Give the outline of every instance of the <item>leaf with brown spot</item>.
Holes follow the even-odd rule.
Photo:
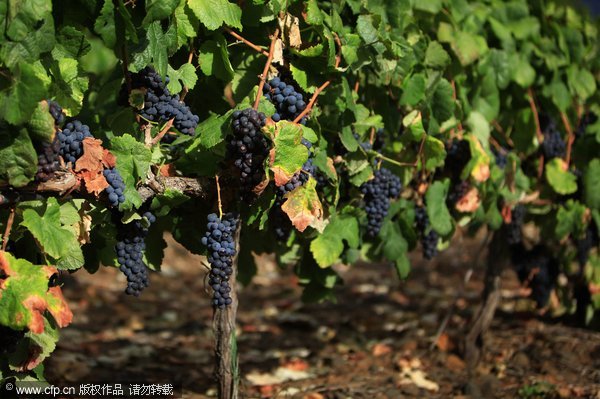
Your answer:
[[[48,311],[54,318],[58,326],[65,327],[72,321],[72,314],[62,294],[60,287],[49,287],[49,277],[58,272],[56,268],[49,266],[40,266],[32,264],[26,260],[13,257],[10,253],[0,251],[0,270],[7,277],[1,281],[0,290],[0,324],[19,330],[27,328],[34,333],[39,334],[44,331],[45,312]]]
[[[317,182],[311,177],[306,184],[295,189],[286,195],[286,200],[281,209],[286,213],[297,230],[303,232],[309,226],[315,227],[322,224],[323,214],[322,206],[315,188]]]
[[[480,204],[480,200],[478,191],[476,187],[472,187],[463,197],[459,199],[455,206],[455,207],[459,212],[470,213],[475,212],[479,208]]]
[[[88,137],[84,139],[82,143],[83,147],[83,155],[77,161],[74,169],[78,176],[85,182],[85,186],[88,193],[98,195],[109,186],[103,174],[105,158],[108,165],[110,161],[114,161],[114,157],[103,148],[101,140]]]

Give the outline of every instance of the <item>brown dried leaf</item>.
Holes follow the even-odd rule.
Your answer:
[[[480,200],[478,191],[476,187],[472,187],[463,197],[459,199],[455,206],[458,211],[466,213],[470,213],[474,212],[479,208],[480,204]]]

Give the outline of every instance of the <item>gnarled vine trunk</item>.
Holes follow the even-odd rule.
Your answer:
[[[215,337],[215,376],[218,386],[218,395],[219,399],[238,399],[238,394],[239,372],[237,350],[236,325],[236,319],[238,303],[238,299],[236,289],[236,279],[238,267],[239,242],[241,227],[239,224],[235,234],[236,251],[237,253],[233,260],[232,265],[233,271],[229,281],[230,281],[232,303],[229,307],[222,309],[215,308],[213,319],[213,329]]]

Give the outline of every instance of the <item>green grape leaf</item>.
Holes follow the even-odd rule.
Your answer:
[[[221,40],[216,41],[212,40],[208,40],[203,43],[200,48],[199,61],[202,72],[207,76],[215,76],[224,81],[230,81],[234,75],[234,70],[229,60],[229,56],[227,50],[227,44],[222,35],[220,37]]]
[[[187,0],[188,7],[191,9],[200,22],[210,30],[216,30],[224,24],[230,26],[240,29],[242,29],[241,18],[242,12],[238,5],[225,0]]]
[[[47,310],[53,317],[59,327],[65,327],[72,322],[72,313],[63,295],[60,287],[49,287],[49,278],[58,272],[55,267],[34,265],[24,259],[17,259],[7,252],[0,251],[0,272],[7,277],[0,281],[0,325],[5,325],[17,330],[28,328],[33,334],[42,334],[46,329],[44,314]]]
[[[306,4],[306,22],[311,25],[319,25],[323,24],[323,18],[321,14],[321,10],[319,9],[317,0],[308,0]]]
[[[168,69],[168,73],[170,80],[166,88],[172,93],[179,93],[185,85],[190,91],[194,88],[198,78],[195,67],[190,63],[184,63],[180,68],[176,70],[169,66]]]
[[[323,268],[333,265],[340,257],[344,249],[344,241],[346,241],[350,248],[357,248],[359,244],[359,227],[357,219],[351,215],[339,215],[333,217],[322,233],[313,240],[310,245],[310,249],[318,265]]]
[[[179,191],[168,188],[163,193],[156,196],[152,199],[151,208],[156,217],[167,216],[171,210],[177,207],[191,198],[184,194]]]
[[[24,335],[24,339],[19,342],[16,351],[8,356],[8,360],[11,370],[23,372],[32,370],[41,365],[44,360],[55,350],[59,337],[58,329],[44,317],[44,330],[38,334],[29,331]]]
[[[274,179],[277,187],[287,183],[294,174],[300,171],[303,165],[308,160],[308,150],[301,142],[303,135],[303,129],[302,125],[294,124],[287,121],[281,121],[274,126],[269,128],[268,132],[274,142],[270,154],[271,161],[270,168],[274,175]]]
[[[397,272],[400,278],[406,278],[410,270],[410,264],[407,256],[408,252],[408,244],[402,233],[401,227],[398,223],[386,218],[378,235],[382,238],[381,248],[384,256],[395,264]]]
[[[22,129],[17,132],[0,134],[0,181],[7,183],[15,187],[22,187],[28,184],[33,178],[37,171],[37,155],[27,131]]]
[[[406,79],[403,85],[403,91],[402,95],[400,99],[400,104],[403,105],[415,106],[425,98],[426,80],[424,74],[418,73]]]
[[[425,168],[430,171],[434,170],[438,167],[443,166],[445,161],[446,156],[446,152],[444,144],[442,141],[432,136],[427,135],[424,145],[425,163]]]
[[[600,159],[593,159],[588,165],[584,173],[583,181],[584,189],[584,196],[585,202],[589,207],[593,209],[600,210]]]
[[[36,240],[43,252],[57,261],[56,267],[60,269],[72,270],[80,268],[84,263],[83,253],[82,253],[76,233],[68,226],[63,225],[61,221],[61,208],[55,198],[48,198],[45,213],[41,214],[32,209],[26,209],[23,213],[23,220],[20,224],[29,230]]]
[[[436,41],[432,41],[428,45],[425,56],[425,65],[431,68],[439,69],[443,69],[448,65],[450,61],[450,57],[443,47],[440,43]]]
[[[50,142],[55,132],[55,121],[49,111],[48,101],[41,101],[36,108],[31,116],[31,118],[28,123],[28,128],[31,138],[46,142]]]
[[[31,64],[23,62],[19,63],[18,67],[13,71],[14,76],[13,80],[14,84],[4,91],[0,92],[0,117],[4,118],[8,122],[15,125],[21,124],[29,120],[39,102],[47,96],[47,89],[50,82],[45,70],[39,61]]]
[[[452,49],[463,66],[466,66],[472,63],[488,51],[487,43],[483,37],[468,32],[460,31],[454,32],[454,36],[451,43]]]
[[[88,78],[83,75],[80,70],[78,61],[72,58],[62,58],[57,60],[57,64],[52,73],[54,78],[52,89],[56,96],[57,101],[70,115],[74,115],[78,114],[82,107],[84,95],[88,88]]]
[[[563,195],[571,194],[577,191],[577,179],[575,175],[569,171],[565,162],[565,161],[559,158],[554,158],[546,163],[545,172],[546,179],[554,191]]]
[[[145,2],[146,14],[143,21],[144,25],[148,24],[156,20],[159,20],[167,18],[172,15],[175,9],[179,4],[181,0],[148,0]]]
[[[561,240],[565,238],[570,234],[577,238],[582,236],[586,227],[587,208],[578,202],[569,199],[564,205],[559,207],[556,217],[557,222],[556,227],[556,237]]]
[[[115,10],[113,0],[104,0],[103,6],[102,6],[100,14],[97,18],[94,24],[94,30],[102,39],[106,45],[110,48],[115,48],[116,43]]]
[[[448,192],[450,181],[446,179],[443,181],[435,181],[428,189],[426,193],[427,214],[429,218],[432,228],[441,235],[445,236],[451,233],[453,228],[452,219],[446,204],[446,197]]]
[[[121,175],[126,186],[125,193],[126,201],[120,207],[121,210],[127,210],[142,205],[141,198],[136,189],[136,185],[140,180],[145,181],[152,159],[152,152],[130,135],[127,134],[122,136],[113,138],[111,142],[111,152],[117,157],[117,169]]]

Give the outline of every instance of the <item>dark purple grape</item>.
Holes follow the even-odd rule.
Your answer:
[[[207,248],[207,256],[211,269],[209,275],[209,284],[213,291],[213,298],[212,302],[213,306],[221,309],[231,305],[232,299],[230,294],[231,290],[229,279],[233,271],[233,259],[236,254],[236,246],[234,238],[238,223],[237,217],[232,214],[224,214],[222,220],[217,214],[213,213],[207,216],[207,230],[204,236],[201,240],[202,244]]]

